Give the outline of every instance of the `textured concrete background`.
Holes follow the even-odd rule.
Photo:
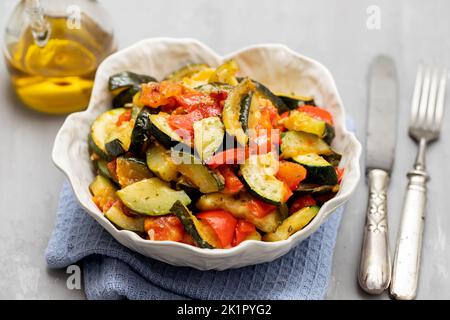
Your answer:
[[[450,34],[450,1],[418,1],[342,0],[338,1],[260,0],[191,0],[139,1],[101,0],[112,16],[119,46],[124,47],[144,38],[161,36],[198,38],[218,52],[223,54],[251,44],[274,42],[283,43],[301,53],[319,60],[329,68],[335,78],[347,111],[355,120],[358,138],[364,143],[367,84],[367,66],[376,54],[383,53],[393,56],[397,64],[400,86],[400,123],[398,129],[398,145],[389,201],[391,248],[394,248],[406,180],[405,174],[411,168],[416,148],[407,135],[407,121],[416,68],[419,60],[450,65]],[[64,118],[41,115],[23,108],[11,92],[5,65],[0,63],[0,94],[2,101],[0,108],[0,178],[0,298],[30,298],[75,299],[84,298],[82,291],[66,289],[66,271],[50,271],[46,269],[43,253],[54,223],[58,194],[63,177],[51,163],[50,154],[54,137]],[[428,165],[432,179],[429,185],[430,193],[425,231],[424,248],[418,299],[450,299],[450,259],[447,232],[450,227],[449,202],[445,186],[450,179],[450,167],[446,164],[450,159],[449,118],[447,114],[441,141],[429,148]],[[349,203],[340,229],[328,295],[329,299],[364,299],[371,298],[360,291],[356,282],[367,194],[367,188],[363,178],[360,186]],[[378,31],[367,28],[366,23],[369,16],[366,11],[370,5],[378,5],[381,15],[381,27]],[[5,0],[0,3],[0,26],[4,26],[6,18],[17,1]]]

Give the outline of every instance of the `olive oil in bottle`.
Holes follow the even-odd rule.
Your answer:
[[[50,16],[46,14],[45,19],[49,32],[48,38],[43,44],[36,40],[36,35],[33,31],[31,24],[23,29],[15,41],[6,42],[5,55],[13,86],[20,100],[26,105],[38,111],[48,113],[67,113],[87,108],[92,88],[96,69],[101,61],[115,50],[115,46],[112,32],[108,32],[86,15],[81,12],[79,24],[74,27],[68,22],[67,17]]]

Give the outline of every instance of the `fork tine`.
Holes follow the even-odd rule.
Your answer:
[[[438,85],[439,73],[437,68],[433,68],[432,72],[431,73],[431,81],[427,106],[426,115],[426,119],[424,123],[424,128],[430,130],[434,130],[436,125],[435,118],[436,102],[436,98],[438,89]]]
[[[418,113],[415,124],[416,127],[422,127],[425,125],[426,117],[426,113],[428,105],[428,101],[430,88],[430,84],[431,72],[429,67],[425,67],[425,73],[423,81],[421,94]]]
[[[437,97],[436,107],[435,118],[436,130],[440,130],[440,129],[442,125],[444,110],[444,104],[446,88],[446,83],[448,75],[448,71],[446,67],[442,73],[439,83],[439,87]]]
[[[422,78],[423,72],[423,67],[420,63],[417,72],[415,83],[413,96],[412,101],[411,110],[411,114],[410,123],[412,124],[416,123],[418,114],[420,100],[422,84],[423,76]]]

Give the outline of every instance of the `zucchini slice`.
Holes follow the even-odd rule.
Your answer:
[[[100,159],[96,161],[97,169],[97,173],[115,182],[116,183],[118,183],[115,178],[111,173],[107,166],[108,162],[107,161],[103,159]]]
[[[217,94],[224,91],[227,92],[231,91],[233,88],[233,86],[223,83],[206,83],[208,84],[200,85],[194,88],[197,91],[208,94],[215,93]]]
[[[177,200],[181,201],[183,204],[188,205],[191,201],[190,199],[184,191],[176,191],[170,188],[167,183],[158,178],[154,177],[149,179],[142,180],[117,191],[117,194],[125,205],[132,210],[138,213],[155,216],[158,215],[164,215],[170,213],[170,209]]]
[[[170,156],[170,151],[166,150],[163,146],[155,143],[147,150],[146,155],[146,160],[148,168],[161,179],[168,182],[176,179],[178,175],[178,168],[176,164],[172,160]]]
[[[120,202],[116,203],[107,210],[104,215],[115,225],[121,229],[128,230],[136,232],[144,232],[144,224],[145,218],[140,216],[132,217],[126,215],[123,211],[121,207]]]
[[[248,95],[250,91],[254,90],[254,85],[250,79],[244,79],[229,93],[227,98],[225,102],[222,114],[222,120],[224,124],[226,130],[228,134],[236,137],[237,142],[243,146],[247,145],[248,137],[245,132],[240,121],[241,101]]]
[[[150,129],[150,122],[149,117],[151,114],[150,109],[144,106],[139,113],[136,118],[133,130],[132,129],[131,140],[129,150],[132,153],[136,155],[141,155],[146,150],[151,138]]]
[[[279,94],[276,96],[282,100],[287,107],[287,108],[292,110],[296,109],[300,106],[305,105],[309,105],[316,106],[314,99],[312,96],[299,96],[283,94]]]
[[[236,78],[236,73],[238,72],[239,68],[235,60],[232,59],[225,62],[221,65],[217,67],[215,71],[211,76],[208,81],[210,83],[217,83],[215,82],[225,83],[234,86],[238,84],[238,82]]]
[[[102,158],[106,160],[111,160],[112,158],[110,154],[108,154],[105,144],[115,139],[113,133],[117,131],[121,131],[125,141],[121,141],[125,144],[127,143],[127,139],[126,135],[129,131],[131,137],[130,123],[125,122],[118,128],[116,124],[121,114],[128,109],[122,108],[117,108],[115,109],[109,110],[103,113],[93,122],[89,136],[89,145],[93,150],[96,153]]]
[[[288,239],[291,235],[304,228],[318,213],[320,208],[317,206],[312,206],[310,207],[305,207],[294,213],[283,221],[279,227],[272,233],[268,233],[263,236],[263,241],[271,242],[284,240]]]
[[[97,175],[89,186],[90,193],[94,196],[105,195],[109,195],[114,196],[115,192],[116,192],[116,188],[111,182],[109,179],[103,176],[99,175]]]
[[[278,109],[279,113],[282,113],[290,110],[286,105],[282,99],[273,93],[267,87],[260,83],[254,80],[253,81],[254,83],[258,94],[267,99],[271,101],[274,106]]]
[[[308,113],[296,110],[290,112],[289,116],[285,118],[280,120],[280,123],[284,125],[288,130],[305,132],[317,135],[318,137],[322,139],[329,144],[334,139],[335,133],[334,127],[330,125],[324,121],[311,116]]]
[[[340,163],[342,156],[342,155],[336,152],[333,152],[333,153],[329,155],[325,155],[324,158],[334,167],[338,167]]]
[[[90,191],[93,196],[93,200],[99,209],[104,212],[107,204],[118,199],[116,192],[116,188],[112,182],[107,178],[98,174],[89,186]]]
[[[192,155],[184,154],[182,163],[178,164],[178,171],[191,182],[203,193],[211,193],[221,191],[224,187],[224,178],[218,173],[209,168],[201,163]]]
[[[194,123],[193,127],[194,131],[194,145],[197,152],[201,160],[206,161],[217,151],[222,144],[224,137],[224,126],[219,117],[208,117]]]
[[[249,128],[249,117],[251,113],[251,107],[253,99],[254,92],[250,91],[241,101],[240,105],[240,109],[239,120],[242,126],[243,132],[247,132]]]
[[[240,170],[242,175],[242,180],[250,193],[266,202],[276,205],[279,205],[284,202],[285,190],[283,182],[275,178],[278,168],[278,161],[272,152],[261,155],[253,155],[249,156],[245,163],[240,166]]]
[[[326,130],[326,122],[322,120],[315,118],[311,116],[305,112],[297,111],[299,110],[295,110],[290,112],[289,116],[285,118],[280,120],[280,123],[284,125],[288,130],[305,132],[317,135],[318,137],[323,138],[325,134]]]
[[[114,139],[105,143],[105,148],[108,154],[112,157],[116,157],[126,153],[126,149],[125,149],[123,144],[121,140],[117,138],[114,138]]]
[[[194,201],[198,200],[202,195],[202,194],[196,186],[185,177],[181,176],[176,179],[175,184],[175,189],[177,190],[181,190],[185,191],[188,196]]]
[[[173,130],[170,126],[168,122],[169,114],[162,112],[157,114],[153,114],[149,115],[150,123],[150,131],[157,141],[158,141],[168,149],[175,146],[183,141],[179,134]]]
[[[149,170],[145,162],[139,159],[130,157],[118,157],[116,160],[116,174],[119,183],[121,187],[125,187],[139,181],[153,177],[153,174]]]
[[[252,223],[260,230],[264,232],[273,232],[281,222],[282,218],[280,213],[277,209],[261,218],[257,217],[249,210],[248,203],[252,198],[246,193],[240,193],[237,198],[233,195],[218,193],[210,193],[212,194],[207,194],[200,197],[196,204],[197,208],[202,211],[222,209],[227,211],[237,218],[246,220]]]
[[[131,103],[135,94],[140,91],[140,86],[136,85],[134,85],[129,88],[122,91],[113,98],[112,102],[113,108],[126,107],[127,104]]]
[[[112,75],[109,79],[108,85],[110,91],[115,91],[115,92],[137,85],[142,84],[140,83],[156,82],[157,80],[151,76],[138,74],[129,71],[125,71]]]
[[[323,185],[334,185],[338,183],[338,179],[336,171],[334,167],[322,157],[316,154],[312,153],[311,154],[299,155],[291,158],[296,162],[304,166],[307,171],[307,175],[304,181],[318,184]]]
[[[303,154],[315,153],[321,155],[330,155],[334,153],[330,146],[317,136],[309,133],[303,132],[292,131],[288,131],[282,134],[281,152],[282,158],[291,158]]]
[[[189,64],[179,69],[168,75],[165,79],[166,80],[174,82],[178,82],[183,80],[184,78],[189,77],[199,72],[208,68],[209,68],[209,66],[205,64]]]
[[[211,249],[219,247],[217,237],[214,232],[210,227],[203,223],[194,216],[182,202],[176,201],[172,207],[170,211],[176,215],[182,223],[187,233],[192,237],[195,242],[200,248],[204,248]]]
[[[307,183],[301,182],[295,191],[297,192],[306,193],[314,193],[319,194],[332,192],[330,193],[337,193],[339,190],[340,186],[339,184],[333,185],[322,185],[311,183]]]

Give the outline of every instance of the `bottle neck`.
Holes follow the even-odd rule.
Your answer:
[[[36,44],[41,47],[45,46],[48,41],[51,32],[50,25],[45,17],[44,10],[39,0],[25,0],[25,11],[28,18],[30,22],[30,25],[34,39]]]

